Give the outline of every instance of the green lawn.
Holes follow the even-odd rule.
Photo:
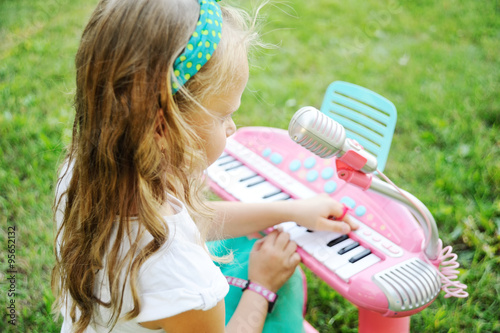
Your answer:
[[[327,85],[336,80],[348,81],[371,89],[391,100],[398,108],[398,123],[385,173],[401,187],[412,193],[428,206],[437,221],[444,244],[453,246],[461,265],[461,281],[468,284],[470,296],[466,300],[438,298],[429,308],[413,316],[411,322],[413,332],[500,332],[500,131],[500,1],[316,0],[279,2],[264,6],[263,41],[277,45],[276,49],[260,50],[254,54],[249,85],[235,119],[238,126],[259,125],[286,128],[291,117],[300,106],[311,105],[319,108]],[[0,287],[2,315],[0,332],[57,332],[61,326],[49,314],[53,297],[49,287],[54,229],[51,219],[51,209],[57,166],[61,161],[64,147],[69,141],[73,110],[72,99],[74,88],[74,57],[81,32],[97,0],[0,0],[0,247]],[[357,310],[320,280],[308,273],[309,297],[307,319],[322,332],[357,332]],[[8,227],[16,226],[16,294],[17,326],[9,325],[7,314],[9,281],[7,251]],[[256,5],[238,1],[249,8]]]

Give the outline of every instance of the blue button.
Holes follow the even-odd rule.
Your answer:
[[[280,154],[276,153],[273,153],[270,158],[272,163],[276,164],[280,164],[282,162],[283,158]]]
[[[318,171],[314,170],[312,170],[308,172],[306,176],[307,181],[311,182],[315,181],[318,177],[319,175]]]
[[[353,208],[356,206],[356,203],[352,198],[345,196],[339,201],[347,206],[352,209]]]
[[[269,148],[267,148],[263,150],[262,154],[264,157],[268,157],[271,153],[273,151]]]
[[[309,169],[315,166],[316,162],[316,159],[314,157],[311,157],[307,158],[304,162],[304,167],[308,169]]]
[[[327,179],[331,178],[333,176],[334,172],[333,168],[329,167],[328,167],[324,169],[323,170],[321,174],[322,178],[326,180]]]
[[[360,206],[356,208],[355,213],[356,215],[360,217],[364,215],[366,212],[367,211],[365,206]]]
[[[294,172],[298,170],[301,166],[301,164],[300,160],[296,159],[292,161],[291,161],[289,165],[289,169]]]
[[[337,184],[333,181],[329,181],[324,184],[324,191],[327,193],[331,193],[335,191],[337,187]]]

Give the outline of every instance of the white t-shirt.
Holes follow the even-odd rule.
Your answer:
[[[139,271],[137,287],[141,303],[140,312],[138,316],[129,321],[119,320],[112,332],[159,332],[163,330],[151,330],[143,327],[138,323],[170,317],[189,310],[209,310],[225,297],[229,289],[228,283],[218,267],[213,263],[208,254],[206,248],[199,244],[199,231],[181,201],[169,195],[169,202],[175,210],[175,214],[164,218],[169,230],[169,236],[166,243],[142,265]],[[102,332],[110,332],[106,325],[109,320],[110,310],[98,305],[98,312],[95,316],[94,321],[87,329],[87,333]],[[105,302],[109,300],[109,289],[105,270],[101,270],[97,276],[94,291],[95,295]],[[133,308],[133,304],[130,289],[126,288],[121,314],[121,317]],[[72,323],[69,314],[69,306],[67,311],[63,307],[62,312],[64,320],[61,332],[71,332]],[[69,183],[63,179],[57,191],[59,195],[64,192]],[[132,219],[132,235],[131,239],[135,239],[138,227],[138,222]],[[147,231],[141,242],[141,246],[145,245],[153,238]],[[126,252],[129,248],[128,241],[122,243]],[[57,214],[57,222],[61,224],[61,215]],[[112,234],[111,245],[115,241],[116,234]],[[71,178],[67,174],[67,181]],[[60,207],[65,207],[63,202]]]

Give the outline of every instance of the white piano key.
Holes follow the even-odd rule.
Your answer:
[[[257,176],[252,177],[240,182],[235,182],[231,184],[227,191],[240,201],[245,202],[255,202],[259,201],[257,196],[255,190],[251,189],[258,184],[266,182],[263,177],[257,175]]]
[[[225,171],[229,171],[229,170],[239,166],[242,166],[242,163],[240,161],[236,160],[228,162],[227,162],[222,165],[219,165],[219,167],[223,169]]]
[[[255,175],[257,176],[247,178],[243,180],[239,181],[240,185],[246,187],[250,187],[255,185],[253,184],[261,183],[259,182],[266,181],[264,180],[266,179],[259,175]]]
[[[237,167],[226,171],[222,169],[224,167],[213,165],[207,170],[208,174],[215,183],[225,190],[230,194],[233,195],[239,191],[244,191],[240,185],[240,180],[247,178],[258,175],[247,167],[243,165]]]
[[[207,173],[210,178],[218,185],[225,189],[228,187],[231,182],[231,177],[223,170],[218,166],[216,165],[212,165],[207,169]]]
[[[283,222],[275,226],[276,229],[280,229],[285,232],[287,232],[292,229],[297,227],[297,224],[294,222],[292,221],[288,221],[290,222]]]
[[[227,191],[231,194],[238,200],[242,202],[253,202],[253,196],[249,196],[247,192],[240,191],[236,190],[232,191]],[[234,189],[233,187],[232,189]]]
[[[287,231],[290,235],[290,239],[296,242],[297,241],[295,240],[303,234],[307,232],[307,229],[304,227],[296,225],[296,227],[288,229]]]
[[[270,194],[280,191],[280,189],[276,187],[269,182],[260,180],[255,176],[256,180],[249,182],[251,186],[247,186],[243,189],[241,189],[245,192],[238,195],[245,197],[246,202],[260,202],[264,201],[264,197]]]
[[[365,250],[365,248],[361,246],[359,246],[342,255],[333,256],[324,262],[324,265],[332,271],[334,272],[339,268],[349,263],[349,259],[353,256]]]
[[[315,257],[322,257],[324,261],[330,256],[334,254],[331,250],[327,245],[329,241],[341,235],[336,233],[331,232],[321,231],[313,231],[311,234],[313,235],[315,242],[309,242],[302,247],[304,250]]]
[[[299,199],[306,199],[314,197],[318,194],[317,193],[304,186],[304,185],[294,180],[285,179],[281,181],[284,183],[286,182],[286,186],[287,190],[291,193],[295,193]]]
[[[223,165],[225,163],[236,160],[235,158],[228,154],[225,155],[227,156],[220,157],[214,164],[218,166]]]
[[[343,235],[343,234],[335,232],[331,232],[321,231],[322,239],[324,239],[326,245],[328,242],[339,237]]]
[[[297,236],[293,239],[297,244],[303,248],[310,242],[316,242],[315,236],[314,236],[312,232],[308,232],[306,228],[306,231]]]
[[[319,253],[323,252],[324,247],[324,243],[321,242],[317,240],[313,241],[308,242],[301,247],[306,251],[306,252],[310,254],[314,257],[316,257],[315,253]]]
[[[312,233],[317,241],[321,246],[326,246],[327,243],[331,240],[341,235],[332,232],[324,231],[313,231]]]
[[[216,180],[217,174],[218,169],[213,165],[212,165],[208,167],[206,171],[207,175],[214,181]]]
[[[264,201],[265,197],[272,194],[280,191],[280,189],[270,183],[266,181],[263,182],[258,184],[250,188],[251,195],[255,196],[255,201]]]
[[[380,258],[373,254],[369,254],[369,255],[353,263],[348,262],[347,264],[337,269],[335,273],[347,283],[351,277],[369,267],[381,261]]]
[[[239,181],[246,178],[257,175],[253,170],[244,165],[240,166],[242,167],[235,168],[227,171],[228,174],[237,181]]]

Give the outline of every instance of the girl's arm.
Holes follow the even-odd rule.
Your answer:
[[[184,312],[174,316],[153,321],[145,322],[141,323],[141,325],[149,329],[162,329],[166,332],[187,333],[197,332],[214,333],[224,333],[225,312],[224,301],[222,300],[214,307],[206,311],[200,310],[192,310]]]
[[[261,295],[248,289],[244,291],[234,314],[224,330],[225,314],[224,301],[220,301],[215,307],[207,311],[195,310],[190,310],[172,317],[141,323],[144,327],[152,329],[163,329],[167,332],[186,333],[196,332],[215,333],[234,333],[241,332],[258,333],[262,332],[268,309],[268,301]],[[289,234],[275,230],[255,243],[250,255],[248,276],[251,281],[260,285],[273,292],[277,292],[280,287],[290,278],[300,261],[300,257],[296,252],[296,244],[289,240]]]
[[[252,291],[246,290],[243,294],[236,310],[226,328],[224,327],[225,319],[225,309],[224,300],[220,301],[215,307],[206,311],[198,310],[192,310],[184,312],[174,316],[154,321],[144,322],[140,325],[150,329],[162,329],[166,332],[185,333],[199,332],[210,333],[235,333],[240,332],[257,333],[261,333],[267,315],[268,303],[264,297]]]
[[[312,198],[303,200],[290,200],[265,203],[247,203],[223,201],[211,202],[208,204],[217,212],[216,220],[222,229],[222,238],[232,238],[251,234],[265,229],[282,222],[293,221],[298,224],[313,230],[320,230],[331,231],[345,234],[358,228],[356,223],[350,219],[348,215],[345,215],[342,221],[335,221],[331,218],[341,216],[343,213],[344,206],[324,193]],[[215,239],[221,236],[214,233],[209,235],[209,239]]]

